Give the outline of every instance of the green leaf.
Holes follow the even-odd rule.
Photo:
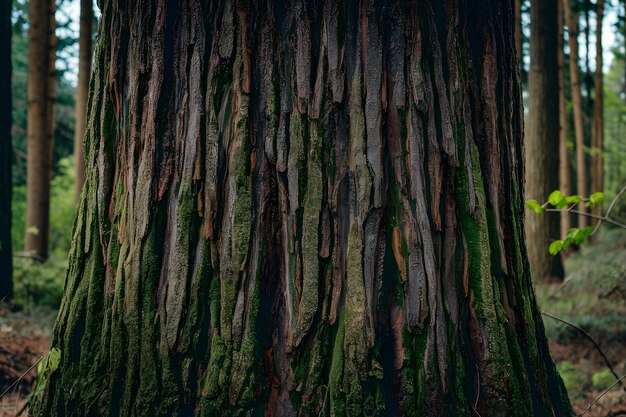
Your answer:
[[[591,194],[589,198],[589,205],[593,207],[597,206],[603,202],[605,197],[603,193],[601,192],[596,192],[592,194]]]
[[[563,193],[559,190],[555,190],[549,195],[548,199],[549,203],[556,207],[563,202],[564,198]]]
[[[586,227],[582,229],[583,233],[587,234],[585,235],[589,235],[593,232],[594,228],[595,227]]]
[[[556,208],[561,209],[562,209],[568,206],[566,199],[562,199],[557,205],[556,203]]]
[[[41,360],[38,365],[37,369],[39,374],[45,379],[51,374],[58,369],[60,363],[61,355],[61,351],[59,347],[53,347],[48,354],[45,359]]]
[[[565,198],[567,204],[577,204],[581,202],[582,200],[582,198],[578,195],[572,195]]]
[[[563,241],[559,240],[554,240],[549,246],[548,250],[551,255],[557,255],[563,248]]]
[[[535,213],[540,214],[544,212],[546,210],[535,200],[529,200],[527,201],[526,202],[526,207],[533,210]]]
[[[584,241],[587,235],[581,229],[577,229],[572,235],[571,237],[574,242],[578,245],[582,244]]]
[[[562,241],[562,250],[564,250],[568,248],[571,244],[573,242],[572,238],[570,238],[568,237]]]
[[[37,371],[38,375],[41,375],[43,372],[47,364],[47,357],[44,359],[40,360],[37,367]]]
[[[567,236],[571,238],[572,237],[581,229],[578,228],[570,228],[566,233]]]
[[[61,351],[59,347],[53,347],[50,352],[48,356],[48,368],[50,372],[51,373],[57,370],[59,366],[61,357]]]

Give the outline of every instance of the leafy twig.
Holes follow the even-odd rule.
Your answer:
[[[601,204],[605,197],[602,192],[596,192],[585,198],[578,195],[565,196],[560,190],[555,190],[548,196],[548,200],[542,204],[535,200],[530,200],[526,201],[526,206],[538,214],[549,212],[574,213],[586,217],[598,220],[594,227],[576,228],[570,228],[567,232],[567,237],[562,240],[554,240],[549,246],[548,250],[550,254],[556,255],[561,251],[567,248],[572,244],[580,245],[589,237],[594,235],[599,229],[602,223],[606,221],[621,228],[626,229],[626,224],[620,222],[609,217],[616,203],[623,195],[626,191],[626,186],[624,186],[611,202],[606,212],[603,216],[574,209],[578,204],[583,203],[590,207],[596,207]]]

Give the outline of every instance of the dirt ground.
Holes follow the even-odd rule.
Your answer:
[[[5,308],[0,308],[0,394],[5,393],[0,400],[0,417],[10,417],[17,416],[20,412],[26,416],[25,407],[28,396],[36,380],[36,363],[49,349],[50,332],[53,313],[31,315],[11,312]]]

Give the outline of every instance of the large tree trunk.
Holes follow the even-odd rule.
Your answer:
[[[554,190],[559,188],[559,107],[558,42],[558,1],[533,0],[531,4],[531,26],[530,65],[528,89],[528,101],[529,105],[528,124],[525,138],[526,162],[526,197],[542,201]],[[533,277],[539,281],[562,281],[564,274],[561,255],[551,256],[547,249],[551,241],[560,238],[560,217],[547,215],[539,216],[533,215],[527,220],[528,253]]]
[[[47,258],[49,221],[50,189],[54,136],[54,126],[53,107],[55,87],[54,67],[55,47],[55,0],[30,0],[29,5],[29,34],[28,125],[27,196],[27,202],[25,250],[31,252],[40,260]]]
[[[558,60],[558,77],[559,99],[559,123],[560,127],[559,134],[559,188],[566,197],[572,194],[570,161],[567,143],[568,142],[567,119],[566,96],[565,86],[564,31],[565,8],[564,0],[557,0],[558,12],[558,42],[557,46]],[[561,215],[561,236],[565,236],[567,231],[571,228],[571,214],[564,211]]]
[[[0,0],[0,300],[8,300],[12,298],[13,289],[12,280],[12,243],[11,236],[12,214],[11,206],[12,194],[12,148],[11,133],[12,119],[11,115],[12,107],[11,76],[12,72],[11,59],[11,39],[12,29],[11,20],[12,0]]]
[[[444,1],[294,2],[145,0],[134,3],[103,1],[86,136],[86,181],[77,213],[64,298],[54,332],[53,344],[61,349],[61,362],[32,408],[37,415],[208,416],[513,415],[572,415],[565,389],[551,359],[532,288],[524,240],[521,92],[515,57],[512,6],[499,0]]]
[[[572,98],[576,144],[576,159],[577,193],[585,198],[588,194],[587,189],[587,170],[585,157],[584,144],[583,104],[582,100],[579,64],[578,41],[578,15],[572,8],[571,0],[565,0],[566,4],[565,10],[568,29],[568,43],[570,51],[570,57],[569,61],[570,71],[570,83],[572,91]],[[579,210],[583,213],[578,216],[578,227],[582,228],[588,226],[588,219],[584,214],[586,210],[585,205],[580,205]]]
[[[596,41],[596,68],[594,88],[594,110],[592,126],[592,148],[591,171],[591,192],[595,192],[604,190],[603,177],[603,136],[604,131],[603,104],[603,59],[602,26],[604,11],[604,0],[597,0]],[[600,215],[602,210],[600,205],[591,210],[596,215]]]
[[[94,18],[93,7],[93,0],[81,0],[80,28],[79,35],[79,63],[78,80],[76,90],[76,117],[74,141],[74,152],[76,167],[76,198],[79,199],[83,187],[84,177],[83,142],[85,135],[85,130],[87,111],[87,102],[88,98],[91,69],[92,55],[92,27]]]

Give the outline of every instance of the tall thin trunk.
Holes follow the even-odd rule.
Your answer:
[[[515,38],[516,56],[520,68],[523,67],[523,48],[522,25],[522,0],[514,0],[514,14],[515,30],[514,34]]]
[[[12,107],[11,77],[12,73],[11,58],[11,39],[12,29],[11,20],[12,0],[0,0],[0,300],[8,300],[12,298],[13,291],[12,278],[12,244],[11,237],[12,215],[11,203],[12,199],[12,148],[11,133],[12,119],[11,115]]]
[[[583,110],[579,65],[578,40],[578,14],[572,9],[571,0],[565,0],[566,5],[565,10],[567,18],[568,34],[568,43],[570,51],[570,57],[569,61],[570,69],[570,81],[572,92],[572,96],[576,145],[576,158],[577,194],[584,196],[588,196],[587,185],[587,171],[584,147],[584,133]],[[588,219],[584,214],[578,216],[578,226],[582,228],[588,226]],[[585,214],[586,209],[583,204],[578,209]]]
[[[526,163],[526,194],[529,198],[541,200],[559,187],[559,109],[558,24],[558,1],[532,0],[531,8],[530,66],[528,88],[528,103],[529,107],[527,131],[525,137]],[[551,241],[560,237],[560,219],[556,216],[531,216],[527,222],[528,251],[533,279],[540,281],[562,281],[564,274],[561,255],[551,256],[547,249]]]
[[[564,0],[557,0],[558,8],[558,44],[557,48],[558,52],[558,75],[559,97],[559,122],[560,126],[559,145],[559,189],[567,196],[571,195],[571,178],[569,154],[567,144],[568,139],[567,124],[566,94],[565,89],[564,41],[564,26],[565,12]],[[568,213],[562,213],[561,218],[561,236],[565,236],[565,234],[571,227],[571,215]]]
[[[593,78],[591,75],[590,61],[591,29],[590,14],[592,7],[591,0],[584,0],[584,8],[583,8],[585,24],[584,30],[585,48],[585,57],[584,55],[585,65],[584,84],[586,91],[586,108],[587,112],[585,113],[588,118],[591,113],[591,107],[593,87]]]
[[[76,199],[78,200],[83,187],[84,177],[83,144],[85,133],[86,118],[92,57],[92,26],[94,18],[93,7],[93,0],[81,0],[80,28],[79,39],[79,63],[78,80],[76,90],[76,117],[74,141],[74,152],[76,167]]]
[[[604,0],[597,0],[596,53],[596,68],[594,88],[594,110],[592,128],[592,149],[591,172],[591,192],[604,191],[603,176],[603,139],[604,133],[603,100],[604,96],[603,91],[603,58],[602,27],[604,11]],[[601,206],[598,206],[591,210],[596,216],[601,214]]]
[[[56,60],[56,56],[58,44],[58,40],[56,34],[56,20],[55,16],[56,10],[56,0],[50,0],[51,5],[50,22],[50,27],[49,54],[50,54],[47,86],[48,90],[47,99],[47,134],[50,139],[49,154],[50,165],[49,180],[52,180],[54,173],[53,165],[54,157],[54,149],[56,122],[55,113],[55,107],[57,83]]]
[[[64,296],[52,342],[60,347],[61,361],[32,402],[35,415],[58,416],[334,416],[570,416],[573,412],[551,358],[532,288],[524,238],[521,89],[516,65],[512,6],[499,0],[349,1],[266,1],[137,0],[103,1],[86,136],[86,180],[78,208]]]
[[[54,83],[52,59],[55,55],[53,48],[55,26],[54,21],[55,5],[54,0],[30,0],[29,5],[29,40],[28,119],[27,199],[26,228],[25,250],[33,253],[40,260],[47,258],[48,246],[49,215],[53,144],[54,140],[52,115],[53,103]]]

